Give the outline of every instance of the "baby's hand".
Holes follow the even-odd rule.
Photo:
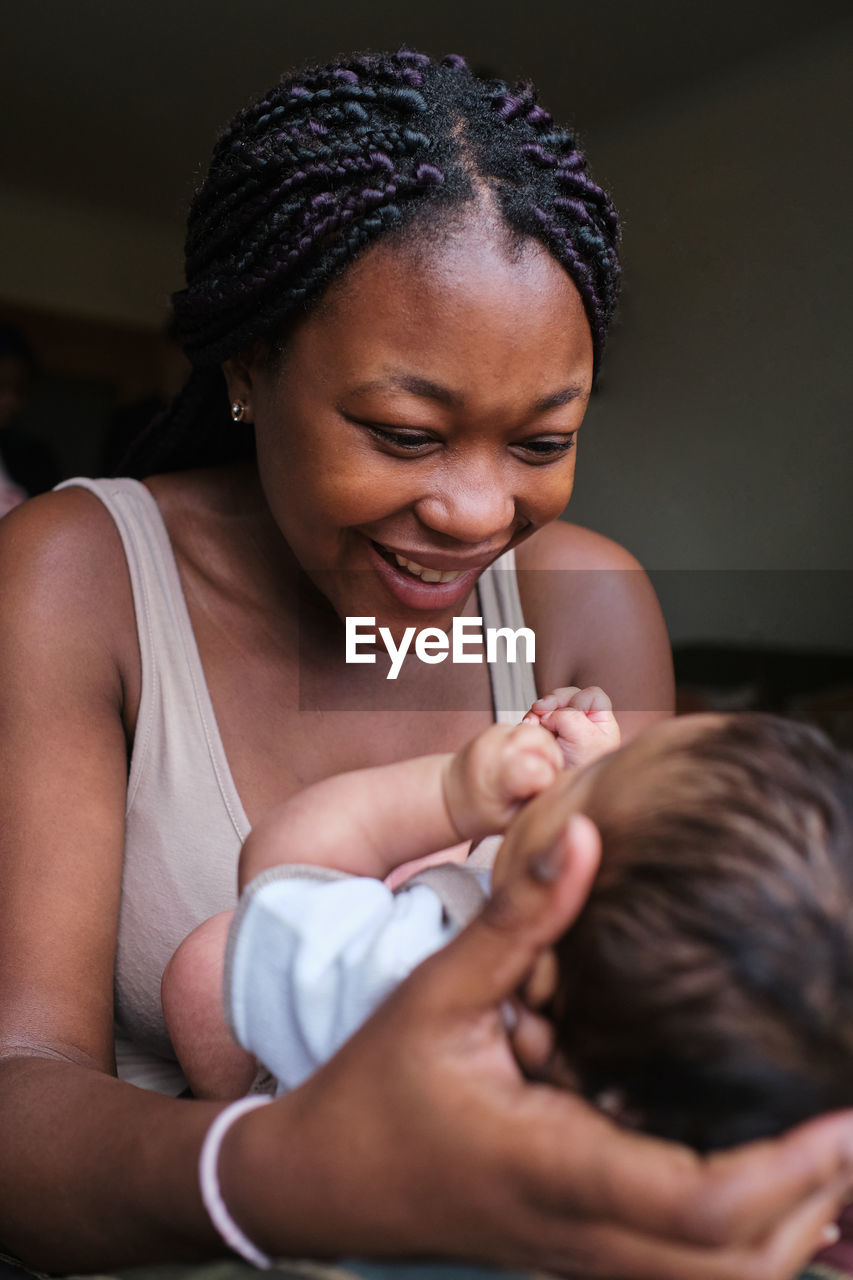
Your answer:
[[[581,767],[618,748],[621,740],[620,729],[613,713],[611,701],[605,692],[595,685],[582,689],[575,687],[560,688],[537,700],[524,718],[522,724],[539,724],[553,734],[561,750],[565,767],[574,769]]]
[[[453,756],[446,767],[443,780],[445,801],[452,823],[462,839],[472,839],[503,832],[523,804],[551,784],[563,768],[563,757],[555,738],[535,724],[493,725]]]

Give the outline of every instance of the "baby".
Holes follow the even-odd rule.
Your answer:
[[[621,750],[609,702],[599,690],[565,690],[538,701],[521,727],[491,727],[455,756],[434,756],[329,779],[293,798],[252,832],[241,858],[241,885],[252,880],[230,928],[225,986],[229,1022],[237,1038],[289,1088],[300,1082],[347,1037],[408,971],[451,936],[482,897],[475,874],[461,866],[424,871],[393,894],[380,882],[394,866],[447,843],[507,830],[493,872],[498,883],[533,849],[571,848],[573,816],[582,813],[595,824],[603,847],[600,871],[577,925],[558,942],[556,979],[546,1009],[555,1029],[555,1050],[547,1075],[581,1091],[625,1123],[708,1150],[775,1133],[811,1115],[853,1103],[853,921],[853,766],[816,731],[775,717],[702,715],[659,723]],[[248,1088],[255,1064],[227,1041],[217,989],[228,922],[218,917],[195,932],[177,953],[164,979],[164,1006],[179,1057],[196,1092],[228,1097]],[[570,856],[561,875],[575,874]]]

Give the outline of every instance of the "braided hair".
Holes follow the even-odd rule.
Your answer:
[[[364,249],[386,233],[426,234],[487,189],[510,232],[540,240],[565,268],[581,295],[592,334],[596,370],[618,293],[618,219],[608,196],[590,177],[573,134],[555,126],[528,83],[515,86],[474,76],[462,58],[451,54],[440,62],[404,49],[396,54],[356,55],[285,77],[273,90],[240,113],[218,138],[208,175],[191,204],[186,243],[186,287],[173,297],[175,331],[194,368],[185,390],[139,440],[125,461],[124,472],[137,475],[234,459],[253,450],[252,432],[230,423],[221,362],[262,340],[279,350],[289,329]]]

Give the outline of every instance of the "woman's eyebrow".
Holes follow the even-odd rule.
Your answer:
[[[545,412],[553,408],[568,404],[578,399],[588,399],[589,391],[587,387],[581,384],[573,384],[537,401],[534,407],[537,412]]]
[[[400,390],[419,397],[434,400],[452,407],[462,404],[462,396],[443,386],[421,376],[402,373],[390,373],[385,377],[372,380],[360,384],[353,389],[355,394],[374,391]]]
[[[419,397],[433,400],[450,407],[457,407],[463,404],[464,398],[460,394],[421,376],[404,373],[392,373],[384,377],[359,384],[354,390],[354,394],[385,390],[400,390]],[[587,387],[581,384],[572,384],[536,401],[533,406],[534,412],[543,413],[581,398],[588,399],[589,392]]]

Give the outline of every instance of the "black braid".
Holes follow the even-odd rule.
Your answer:
[[[597,370],[618,293],[618,219],[606,193],[592,181],[573,135],[555,127],[530,86],[477,79],[455,54],[440,62],[406,49],[396,54],[356,55],[288,77],[236,117],[217,141],[207,178],[193,199],[186,242],[186,288],[173,297],[176,333],[195,369],[188,388],[151,427],[124,462],[131,475],[227,460],[253,451],[252,432],[231,426],[219,365],[261,339],[278,346],[289,328],[361,252],[386,232],[417,225],[425,229],[443,212],[475,200],[482,187],[490,189],[509,228],[540,240],[565,268],[581,294],[592,333]]]

